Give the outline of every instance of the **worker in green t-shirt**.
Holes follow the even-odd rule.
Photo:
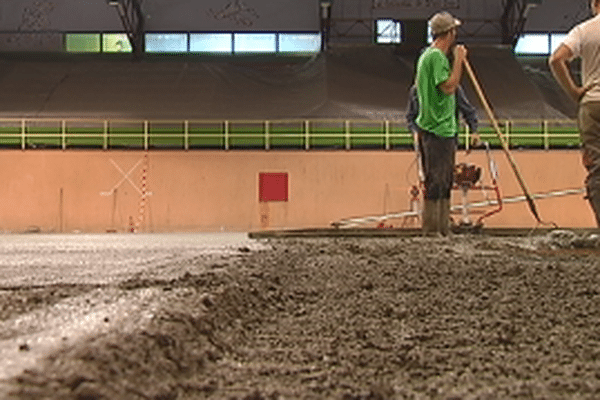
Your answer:
[[[460,82],[467,51],[463,45],[456,45],[457,27],[462,23],[447,12],[439,12],[428,21],[434,38],[431,46],[422,53],[418,60],[415,83],[420,107],[416,122],[421,140],[425,183],[424,204],[422,220],[424,235],[439,234],[448,235],[450,227],[450,196],[452,185],[456,146],[457,123],[456,118],[456,102],[455,93]],[[454,61],[451,66],[448,57],[451,51],[454,57]]]

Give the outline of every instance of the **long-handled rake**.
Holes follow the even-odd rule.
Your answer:
[[[501,130],[498,122],[473,70],[468,60],[465,59],[464,64],[465,69],[482,104],[493,126],[494,130],[500,141],[502,149],[506,156],[525,197],[531,212],[539,224],[548,225],[541,220],[541,219],[534,201],[518,167],[509,149],[508,143]]]

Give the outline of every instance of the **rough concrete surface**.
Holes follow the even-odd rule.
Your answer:
[[[3,384],[7,399],[440,399],[600,399],[600,273],[598,236],[559,231],[542,236],[518,237],[455,236],[448,238],[338,238],[261,240],[234,245],[227,256],[202,257],[189,249],[188,256],[146,263],[126,260],[98,268],[94,258],[81,269],[101,269],[115,279],[70,281],[38,275],[41,284],[10,278],[14,283],[0,289],[0,347],[5,354],[35,354],[39,345],[47,350],[19,372],[4,373]],[[131,262],[132,274],[108,272]],[[2,356],[2,371],[12,368]],[[75,328],[63,333],[64,326]]]

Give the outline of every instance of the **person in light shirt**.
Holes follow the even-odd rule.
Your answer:
[[[587,176],[585,181],[587,193],[586,197],[595,215],[597,226],[600,227],[600,71],[600,0],[591,0],[590,4],[593,17],[579,24],[572,29],[561,44],[549,58],[549,65],[555,79],[572,100],[579,104],[578,117],[578,126],[583,147],[582,158],[583,164],[587,171]],[[581,58],[582,80],[581,85],[576,82],[571,72],[571,62],[577,58]]]

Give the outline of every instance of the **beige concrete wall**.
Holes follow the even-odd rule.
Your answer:
[[[0,187],[0,230],[14,232],[36,227],[45,232],[104,232],[108,230],[127,231],[131,222],[139,223],[139,231],[165,232],[174,231],[247,231],[271,228],[327,227],[332,222],[348,217],[372,215],[408,210],[410,206],[409,188],[417,178],[412,152],[396,151],[307,151],[159,151],[146,153],[139,151],[55,151],[45,150],[15,151],[7,150],[0,153],[0,168],[3,172],[4,182]],[[578,151],[539,151],[514,151],[514,156],[531,191],[535,193],[582,187],[584,176]],[[580,195],[536,201],[542,218],[565,227],[593,227],[593,218],[586,201]],[[258,176],[259,172],[287,172],[289,176],[289,202],[258,203]],[[487,226],[533,227],[536,223],[524,202],[506,206],[502,212],[486,221]],[[502,152],[493,152],[499,167],[501,189],[504,196],[518,196],[522,193]],[[458,154],[458,160],[467,160],[487,169],[485,154],[479,150],[468,155]],[[140,205],[144,168],[149,195],[142,209]],[[471,200],[481,200],[474,193]],[[400,221],[392,221],[397,227]]]

